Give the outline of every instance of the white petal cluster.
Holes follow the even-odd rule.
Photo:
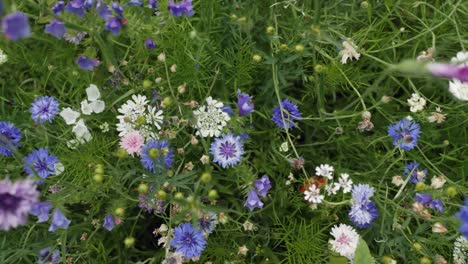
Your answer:
[[[458,237],[454,243],[453,258],[455,264],[468,264],[468,241],[465,237],[461,236],[459,237]]]
[[[324,202],[323,201],[324,197],[325,196],[320,194],[320,189],[318,188],[313,184],[309,186],[309,187],[304,193],[304,199],[309,202],[312,203],[316,204]]]
[[[155,128],[160,130],[163,119],[163,111],[156,108],[150,105],[146,97],[142,95],[133,95],[131,100],[129,100],[118,109],[119,114],[116,118],[120,121],[117,125],[117,131],[119,132],[119,136],[122,137],[130,132],[137,131],[147,139],[154,138],[152,139],[157,139],[159,135],[155,132]]]
[[[316,167],[315,169],[316,171],[316,175],[319,176],[325,177],[331,180],[333,177],[334,167],[327,164],[321,164],[321,165]]]
[[[417,93],[413,93],[411,98],[407,100],[408,103],[410,107],[410,111],[414,113],[417,112],[418,112],[423,110],[425,105],[426,105],[426,100],[418,94]]]
[[[196,135],[204,137],[216,137],[220,136],[222,130],[227,124],[230,119],[229,115],[222,111],[223,103],[218,101],[214,99],[211,96],[206,99],[207,104],[200,107],[193,112],[196,122],[194,126],[197,130]]]
[[[86,99],[81,102],[81,110],[84,115],[90,115],[93,113],[99,113],[103,112],[105,108],[105,104],[104,101],[100,100],[100,93],[96,85],[92,84],[86,89],[87,97],[88,97],[87,101]]]
[[[342,42],[343,48],[340,52],[340,54],[342,57],[341,62],[342,64],[346,64],[348,59],[352,60],[353,58],[357,60],[359,60],[361,54],[356,51],[356,47],[357,48],[353,41],[349,40],[346,40]]]
[[[460,82],[462,81],[455,79],[451,79],[453,80],[449,82],[449,91],[458,99],[464,101],[468,101],[468,82]],[[458,52],[456,56],[451,59],[451,63],[456,64],[462,66],[468,66],[468,52],[466,52],[460,51],[462,52]]]
[[[354,258],[355,253],[359,240],[360,236],[352,227],[345,224],[339,224],[341,225],[332,227],[331,234],[335,239],[328,242],[332,245],[332,250],[347,258],[352,261]]]
[[[3,52],[4,51],[0,49],[0,65],[1,65],[7,62],[8,60],[8,56]]]

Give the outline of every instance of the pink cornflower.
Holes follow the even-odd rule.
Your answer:
[[[127,153],[132,155],[136,153],[140,154],[142,147],[144,143],[144,138],[138,131],[135,131],[128,133],[122,137],[120,144],[121,147],[127,151]]]

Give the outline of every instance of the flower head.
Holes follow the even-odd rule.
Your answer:
[[[195,127],[197,130],[196,135],[199,135],[203,137],[218,137],[221,133],[222,129],[227,125],[227,123],[230,119],[229,114],[223,111],[224,104],[214,99],[211,96],[206,99],[207,105],[204,105],[195,110],[193,113],[196,120]]]
[[[423,110],[425,105],[426,105],[426,100],[418,94],[417,93],[413,93],[411,98],[407,100],[408,103],[410,107],[410,111],[413,112],[418,112]]]
[[[55,98],[47,96],[41,96],[43,97],[36,98],[32,104],[30,110],[33,120],[40,123],[43,123],[47,121],[51,122],[59,112],[59,103]]]
[[[266,197],[267,192],[271,189],[271,183],[267,175],[262,175],[264,176],[260,179],[255,181],[254,182],[253,184],[257,191],[259,195],[263,196],[261,197]]]
[[[254,105],[252,101],[252,96],[247,95],[249,94],[241,93],[241,91],[239,89],[237,92],[238,97],[238,101],[237,103],[239,110],[239,116],[243,116],[252,113],[254,110]]]
[[[411,150],[416,147],[418,139],[420,135],[420,127],[415,121],[404,118],[395,124],[388,127],[388,135],[393,138],[393,145],[399,148],[406,150]]]
[[[96,10],[98,14],[98,16],[102,18],[102,19],[106,19],[112,15],[112,11],[111,11],[106,3],[101,0],[99,0],[96,5]]]
[[[351,192],[353,184],[353,181],[349,178],[349,174],[345,173],[342,173],[339,178],[338,183],[334,183],[340,187],[338,188],[343,188],[343,193],[347,193]]]
[[[148,7],[152,9],[157,9],[157,0],[148,0]]]
[[[38,261],[39,264],[59,264],[60,262],[61,257],[60,256],[60,251],[57,249],[53,251],[52,252],[51,248],[47,247],[47,248],[42,249],[39,251],[39,255],[40,257]]]
[[[49,217],[49,213],[52,208],[52,203],[47,201],[45,202],[37,202],[33,204],[29,213],[32,215],[37,216],[38,218],[38,223],[44,222],[48,221]]]
[[[341,62],[343,63],[341,64],[346,64],[348,59],[352,60],[354,58],[359,61],[360,55],[356,50],[357,47],[356,46],[353,41],[349,40],[346,40],[342,42],[343,48],[343,50],[341,50],[340,54],[342,57]]]
[[[210,152],[214,157],[213,161],[217,163],[224,168],[231,166],[237,165],[241,160],[244,153],[243,146],[243,142],[239,136],[234,136],[231,134],[223,134],[220,138],[216,138],[211,145]]]
[[[103,226],[106,230],[110,231],[114,228],[115,224],[114,218],[112,214],[109,214],[105,216]]]
[[[175,2],[171,0],[169,0],[168,8],[170,13],[174,16],[179,17],[183,14],[184,14],[188,17],[189,17],[193,16],[194,12],[192,4],[192,0],[183,0],[177,3],[173,3]]]
[[[122,26],[120,19],[121,18],[115,17],[108,17],[105,24],[105,29],[106,31],[110,31],[112,34],[117,35],[119,34]]]
[[[411,177],[410,181],[413,183],[415,183],[420,182],[425,180],[427,173],[427,169],[422,170],[418,170],[419,164],[418,162],[410,162],[404,169],[404,173],[410,177]]]
[[[277,107],[273,109],[273,113],[272,120],[279,128],[286,130],[292,129],[296,127],[295,121],[301,120],[301,113],[299,112],[297,104],[287,99],[284,99]]]
[[[28,38],[31,34],[31,28],[30,28],[27,16],[21,12],[16,12],[11,14],[4,16],[2,20],[2,30],[7,38],[14,41],[24,38]]]
[[[77,60],[77,64],[78,64],[80,69],[92,71],[94,70],[94,67],[96,67],[100,65],[100,61],[94,58],[90,58],[85,56],[79,56]]]
[[[167,140],[151,140],[145,144],[142,149],[142,154],[141,161],[144,167],[154,173],[160,171],[159,167],[163,166],[167,168],[171,168],[174,159],[173,148],[169,148],[169,144]]]
[[[55,175],[55,164],[59,163],[58,157],[50,155],[48,150],[43,148],[39,148],[41,149],[35,150],[26,157],[24,159],[25,163],[23,166],[25,170],[29,176],[34,176],[36,172],[42,179],[44,179],[51,175]]]
[[[462,82],[468,82],[468,65],[455,65],[451,64],[435,63],[431,63],[427,65],[428,70],[434,75],[436,76],[449,78],[458,80]]]
[[[369,227],[371,223],[378,217],[378,212],[374,202],[369,199],[374,195],[375,189],[367,184],[359,184],[353,186],[352,193],[352,206],[350,211],[348,215],[353,223],[360,228],[364,228]]]
[[[440,212],[441,214],[444,210],[444,209],[442,201],[439,199],[435,199],[431,201],[429,205],[429,208],[434,209]]]
[[[318,176],[322,176],[327,178],[331,180],[333,177],[334,167],[327,164],[321,164],[321,165],[316,167],[315,169],[316,171],[316,175]]]
[[[252,211],[256,208],[263,208],[263,203],[259,198],[255,190],[254,189],[250,189],[249,192],[246,202],[244,203],[244,207],[246,207],[250,209],[250,211]]]
[[[38,200],[40,194],[37,190],[33,181],[27,180],[12,182],[8,179],[0,180],[0,229],[7,231],[11,228],[15,228],[26,223],[28,214],[32,207]]]
[[[467,82],[463,82],[459,80],[455,79],[449,82],[449,91],[458,99],[464,101],[468,101],[468,80]]]
[[[65,27],[64,23],[61,21],[57,19],[54,19],[53,21],[46,25],[45,29],[45,33],[46,33],[50,34],[54,36],[58,39],[61,39],[65,34],[67,29]]]
[[[468,239],[468,199],[465,199],[465,205],[461,207],[460,211],[455,215],[456,217],[460,219],[461,223],[461,225],[458,230],[464,235],[464,237]]]
[[[320,192],[321,189],[317,188],[315,184],[311,184],[308,188],[308,189],[304,191],[304,199],[309,202],[315,204],[322,203],[324,198],[324,195],[321,195]]]
[[[175,251],[183,254],[184,258],[188,259],[196,257],[199,257],[206,246],[206,240],[204,236],[202,231],[194,228],[190,223],[181,223],[178,227],[174,228],[174,237],[170,243],[171,247],[175,248]]]
[[[145,41],[145,46],[146,48],[151,50],[156,48],[156,45],[153,40],[154,39],[148,38]]]
[[[203,213],[200,218],[199,221],[200,228],[205,232],[209,234],[213,232],[215,228],[218,223],[218,219],[217,214],[216,214],[212,212],[206,212],[208,213]]]
[[[468,260],[468,239],[462,236],[459,236],[454,243],[453,258],[455,264],[467,264],[466,260]]]
[[[52,11],[55,15],[59,15],[63,10],[65,6],[65,2],[63,1],[59,1],[52,7]]]
[[[124,10],[118,3],[114,2],[112,4],[112,8],[119,18],[123,18],[123,14]]]
[[[85,10],[84,4],[84,0],[72,0],[66,5],[65,10],[67,12],[72,13],[81,18],[85,15],[86,11]]]
[[[432,196],[433,195],[429,194],[416,193],[415,197],[415,201],[423,205],[428,207],[432,200]]]
[[[67,219],[60,210],[61,209],[56,208],[53,212],[52,218],[52,222],[49,228],[49,232],[54,232],[59,228],[64,229],[68,229],[68,227],[71,222],[71,220]]]
[[[125,5],[130,6],[134,6],[143,7],[143,5],[142,0],[131,0]]]
[[[10,122],[0,121],[0,155],[6,156],[10,156],[13,155],[13,151],[14,147],[16,147],[20,146],[19,141],[21,140],[22,136],[21,131],[17,128],[11,123]]]
[[[349,259],[349,260],[353,260],[357,246],[359,242],[359,234],[352,227],[345,224],[339,224],[341,225],[332,227],[331,234],[335,239],[328,242],[332,245],[332,250]]]
[[[139,154],[141,150],[144,143],[144,138],[138,131],[134,131],[129,133],[128,133],[122,137],[120,144],[121,147],[126,150],[128,154],[132,155],[136,153],[137,154]]]

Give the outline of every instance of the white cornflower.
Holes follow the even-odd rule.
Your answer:
[[[445,177],[443,176],[437,176],[439,177],[434,176],[431,180],[431,187],[435,189],[439,189],[443,187],[443,186],[446,182]]]
[[[322,203],[324,197],[325,196],[320,194],[320,189],[318,189],[313,183],[304,193],[305,197],[304,198],[305,200],[311,203],[316,203],[314,204]]]
[[[193,112],[194,116],[196,119],[195,127],[197,130],[196,135],[204,137],[218,137],[221,133],[222,129],[227,125],[227,123],[230,119],[229,115],[223,111],[222,112],[223,103],[216,100],[214,100],[211,96],[206,99],[207,105],[203,105]]]
[[[70,107],[67,107],[60,112],[60,116],[64,119],[67,125],[71,125],[76,123],[76,120],[80,117],[80,113],[71,109]]]
[[[458,237],[454,243],[453,258],[455,264],[468,264],[468,241],[465,237],[461,236],[459,237]]]
[[[282,152],[287,152],[289,148],[288,143],[289,142],[283,142],[280,146],[279,151]]]
[[[449,82],[449,91],[458,99],[464,101],[468,101],[468,82],[462,82],[456,79],[453,79],[453,80]]]
[[[7,62],[8,60],[8,56],[3,52],[4,51],[0,49],[0,65],[1,65]]]
[[[345,224],[339,224],[341,225],[332,227],[331,234],[335,239],[328,242],[332,245],[332,250],[349,259],[349,260],[353,260],[357,246],[358,245],[360,236],[352,227]]]
[[[327,178],[331,180],[333,177],[334,167],[327,164],[321,164],[321,165],[316,167],[315,169],[316,171],[316,175],[318,176],[322,176]]]
[[[423,110],[425,105],[426,105],[426,100],[416,93],[413,93],[411,98],[407,100],[408,103],[410,107],[410,111],[415,113]]]
[[[332,184],[332,183],[325,185],[325,190],[329,196],[332,195],[336,195],[340,188],[340,185],[336,183]]]
[[[358,61],[361,55],[356,51],[356,45],[351,40],[347,40],[342,42],[343,48],[344,49],[340,51],[340,55],[342,56],[341,62],[342,64],[346,64],[348,59],[352,60],[354,58]]]
[[[349,178],[349,174],[346,173],[342,173],[339,179],[337,185],[338,183],[339,187],[343,188],[343,193],[347,193],[351,192],[351,191],[353,184],[352,180],[350,179]]]

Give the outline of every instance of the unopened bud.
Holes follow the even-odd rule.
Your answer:
[[[201,177],[201,181],[206,184],[210,182],[212,179],[212,177],[210,173],[206,172],[204,173],[203,173]]]

